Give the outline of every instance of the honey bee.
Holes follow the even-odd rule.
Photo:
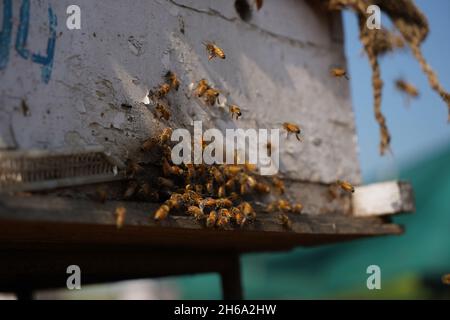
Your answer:
[[[341,68],[333,68],[330,70],[330,74],[334,77],[343,77],[348,80],[349,80],[349,78],[345,69]]]
[[[280,222],[286,229],[291,230],[292,228],[292,222],[286,214],[280,214],[278,217],[278,218]]]
[[[204,218],[205,217],[203,211],[199,207],[193,206],[189,206],[187,210],[187,213],[190,215],[195,216],[193,217],[197,220],[200,220]]]
[[[134,177],[144,171],[144,169],[140,164],[135,161],[131,160],[128,160],[127,166],[126,173],[128,177]]]
[[[442,276],[442,283],[446,285],[450,285],[450,274],[444,274],[446,275]]]
[[[204,96],[204,100],[206,104],[210,106],[214,106],[217,101],[218,103],[218,100],[220,92],[217,90],[213,88],[209,88],[205,91]]]
[[[275,200],[274,202],[269,203],[266,207],[265,211],[271,213],[277,210],[278,210],[278,204]]]
[[[219,208],[228,208],[232,206],[232,201],[226,198],[221,198],[216,200],[216,206]]]
[[[170,139],[172,135],[173,131],[170,127],[165,127],[167,128],[164,128],[160,135],[159,134],[158,141],[161,146],[167,143]]]
[[[229,220],[233,218],[234,217],[232,213],[229,209],[223,208],[222,207],[219,211],[219,216],[223,216],[227,218]]]
[[[171,116],[171,112],[163,105],[164,104],[158,103],[155,108],[155,115],[158,119],[162,119],[169,120]]]
[[[150,138],[146,140],[145,140],[141,146],[141,151],[146,152],[150,151],[156,144],[156,140],[154,138]]]
[[[238,200],[239,199],[239,195],[235,192],[231,192],[231,193],[228,198],[229,200],[233,202],[234,201]]]
[[[217,212],[215,211],[211,211],[209,214],[208,218],[207,216],[206,226],[209,228],[214,227],[216,223],[217,219]]]
[[[106,200],[108,196],[106,191],[105,190],[101,188],[97,188],[96,191],[96,197],[97,201],[102,202],[100,203],[105,203]]]
[[[216,200],[212,198],[207,198],[202,200],[201,200],[199,204],[199,206],[203,211],[203,209],[208,207],[212,207],[216,206]]]
[[[227,177],[235,177],[238,173],[242,172],[242,167],[237,165],[228,165],[224,168],[224,172]]]
[[[281,199],[279,200],[278,201],[278,209],[284,212],[290,212],[292,211],[292,207],[290,203],[287,200]]]
[[[167,71],[166,75],[165,73],[165,78],[168,83],[169,83],[170,87],[178,91],[180,83],[180,82],[176,74],[171,71]]]
[[[302,213],[303,207],[304,206],[300,203],[297,203],[293,205],[292,208],[292,212],[298,214]]]
[[[216,226],[220,229],[224,229],[229,223],[229,218],[223,215],[219,215],[219,216],[216,222]]]
[[[214,185],[213,180],[208,180],[205,185],[207,193],[209,194],[213,194],[214,192]]]
[[[275,176],[272,180],[272,182],[274,186],[279,192],[280,194],[284,194],[285,192],[285,187],[284,182],[280,179],[276,177]]]
[[[226,57],[224,51],[214,43],[209,41],[205,41],[207,42],[203,42],[203,44],[205,47],[208,53],[208,60],[212,60],[213,58],[217,57],[221,59],[225,59]]]
[[[256,172],[257,168],[257,165],[253,163],[246,162],[244,166],[245,166],[245,169],[249,172]]]
[[[411,97],[415,98],[419,96],[419,92],[417,88],[413,85],[401,79],[397,79],[395,83],[396,87],[398,90],[407,94]]]
[[[131,198],[136,192],[138,187],[138,183],[135,181],[130,181],[128,184],[127,188],[123,196],[126,199]]]
[[[178,193],[173,193],[170,197],[170,199],[169,199],[172,203],[171,208],[179,209],[183,204],[184,203],[182,195]]]
[[[236,105],[229,105],[229,111],[231,114],[232,120],[235,115],[236,119],[237,120],[242,116],[241,109]]]
[[[300,134],[301,134],[301,130],[299,126],[295,124],[286,122],[283,124],[283,128],[287,131],[287,138],[291,132],[292,133],[296,135],[297,140],[301,141]]]
[[[160,85],[156,91],[156,93],[155,93],[157,98],[161,99],[167,96],[167,95],[170,91],[171,87],[169,84],[165,83],[164,83]]]
[[[224,179],[222,174],[220,170],[216,167],[212,167],[209,171],[209,173],[213,176],[215,181],[220,184],[224,182]]]
[[[353,186],[348,182],[340,180],[337,180],[336,183],[341,189],[345,191],[350,193],[354,193],[355,190]]]
[[[228,179],[225,184],[225,188],[229,190],[233,190],[235,186],[235,179],[233,178],[229,179]]]
[[[126,208],[122,206],[118,207],[117,207],[115,211],[116,221],[116,226],[118,229],[122,228],[123,224],[124,224],[126,212]]]
[[[247,202],[244,202],[239,205],[239,208],[241,212],[242,212],[246,219],[252,221],[256,219],[256,213],[251,205]]]
[[[269,193],[270,191],[270,186],[264,183],[258,182],[255,187],[255,190],[260,193]]]
[[[183,203],[187,205],[199,205],[201,200],[201,198],[196,192],[188,190],[187,190],[182,194]]]
[[[165,157],[164,159],[163,157],[163,172],[164,176],[177,175],[181,175],[185,172],[181,168],[175,165],[171,166]]]
[[[217,194],[219,198],[223,198],[226,197],[226,189],[225,185],[221,185],[218,189],[218,193]]]
[[[197,86],[195,90],[195,95],[198,97],[202,97],[205,93],[209,87],[209,85],[205,79],[201,79],[197,85]]]
[[[190,181],[194,179],[196,175],[196,171],[194,165],[192,164],[186,164],[187,171],[187,175],[186,177],[187,181]]]
[[[162,204],[157,210],[154,215],[154,219],[157,221],[160,221],[166,219],[170,211],[170,207],[166,204]]]
[[[247,220],[245,216],[240,209],[236,208],[232,208],[232,213],[235,221],[238,226],[243,227],[246,221]]]

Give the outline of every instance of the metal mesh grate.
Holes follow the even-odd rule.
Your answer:
[[[49,151],[18,151],[0,152],[0,191],[7,192],[14,191],[37,190],[92,183],[99,182],[116,180],[121,178],[118,173],[118,169],[123,167],[123,165],[105,154],[102,148],[90,148],[84,150],[75,152],[71,151],[53,152]]]

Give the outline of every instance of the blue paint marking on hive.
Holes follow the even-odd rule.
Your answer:
[[[10,45],[11,41],[12,27],[13,23],[12,22],[12,0],[3,0],[3,22],[2,29],[0,32],[0,70],[5,68],[8,62],[9,58]]]
[[[48,83],[51,77],[56,41],[56,36],[57,18],[52,9],[49,5],[48,11],[49,23],[49,36],[47,44],[46,55],[41,55],[38,53],[31,53],[27,46],[29,28],[30,12],[30,0],[23,0],[20,9],[20,20],[15,43],[15,48],[20,57],[27,60],[31,59],[32,62],[42,65],[41,72],[42,81]],[[5,68],[8,62],[9,54],[9,45],[11,41],[12,15],[12,0],[4,0],[4,11],[3,28],[0,34],[0,69]]]

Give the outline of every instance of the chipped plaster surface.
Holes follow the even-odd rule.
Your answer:
[[[305,140],[300,144],[294,137],[281,139],[281,172],[292,180],[328,183],[338,178],[344,178],[356,183],[361,180],[357,160],[355,128],[347,80],[330,78],[329,69],[334,66],[345,66],[345,59],[340,30],[330,30],[330,25],[341,25],[339,19],[317,11],[303,1],[291,0],[266,0],[262,10],[254,13],[249,21],[242,21],[237,14],[232,1],[198,0],[135,0],[131,6],[129,1],[98,1],[78,0],[82,15],[82,29],[70,31],[65,26],[65,10],[71,2],[50,0],[31,3],[32,15],[28,46],[32,51],[45,52],[48,33],[46,10],[49,2],[58,16],[56,47],[51,77],[47,84],[41,80],[41,66],[19,57],[12,47],[8,64],[0,73],[0,122],[1,147],[51,149],[89,145],[103,145],[112,153],[123,159],[130,156],[140,156],[139,149],[140,142],[167,126],[190,128],[193,120],[203,120],[204,127],[233,128],[280,128],[283,122],[288,121],[301,124]],[[169,122],[160,122],[153,117],[153,105],[148,105],[147,93],[160,83],[167,68],[177,73],[182,83],[179,91],[168,95],[172,117]],[[242,107],[243,117],[234,122],[224,108],[207,107],[190,95],[189,84],[205,78],[223,92],[228,102],[237,104]],[[228,57],[224,61],[208,60],[202,44],[206,40],[216,41],[225,51]],[[26,101],[30,111],[26,117],[21,110],[21,101]],[[13,15],[18,18],[20,2],[14,2]],[[19,22],[14,18],[14,31]],[[122,104],[131,105],[125,109]]]

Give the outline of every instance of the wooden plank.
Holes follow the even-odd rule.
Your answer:
[[[47,196],[12,197],[2,196],[0,200],[0,242],[22,244],[39,242],[57,244],[122,244],[145,245],[160,247],[180,247],[208,249],[228,249],[240,251],[282,250],[300,245],[313,245],[375,235],[400,234],[403,229],[397,225],[386,223],[380,218],[355,218],[344,215],[289,215],[293,223],[291,230],[287,230],[279,222],[276,215],[260,213],[255,222],[242,228],[231,226],[226,230],[207,229],[204,225],[187,216],[172,216],[160,223],[153,221],[152,214],[159,205],[149,203],[113,202],[102,204],[86,200],[77,200]],[[120,205],[126,206],[127,214],[123,228],[117,229],[114,216],[115,208]]]
[[[415,211],[415,207],[413,190],[411,184],[405,182],[389,181],[390,182],[385,182],[356,187],[352,198],[353,216],[359,217],[382,216]]]

